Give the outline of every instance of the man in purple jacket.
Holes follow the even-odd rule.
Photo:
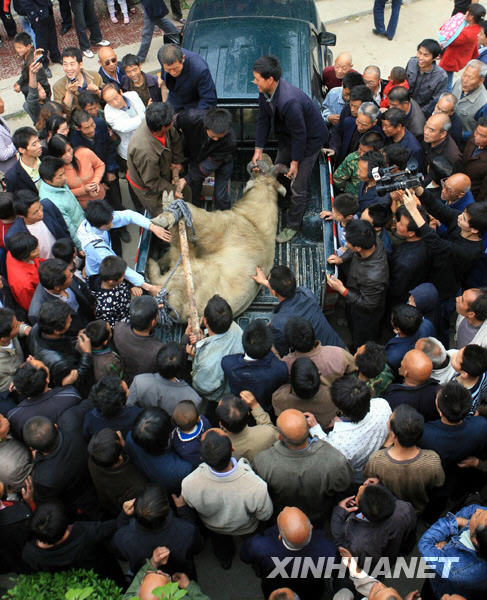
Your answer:
[[[286,215],[286,226],[276,238],[279,243],[288,242],[295,236],[300,227],[303,215],[306,209],[309,197],[309,186],[311,174],[320,150],[328,142],[328,130],[321,115],[319,107],[302,91],[281,78],[282,71],[279,61],[274,56],[261,56],[253,65],[253,83],[257,86],[259,93],[259,111],[256,129],[256,142],[252,163],[262,159],[263,150],[273,124],[278,141],[278,153],[275,161],[290,166],[286,175],[291,181],[291,202]]]

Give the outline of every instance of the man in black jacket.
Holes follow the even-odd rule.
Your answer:
[[[61,414],[66,410],[79,403],[81,398],[78,392],[71,386],[59,387],[52,389],[50,387],[49,371],[46,365],[30,356],[25,363],[20,366],[15,373],[13,379],[15,390],[24,397],[15,408],[8,412],[8,417],[12,433],[17,439],[22,440],[22,427],[31,417],[41,415],[49,417],[53,422],[57,422]]]
[[[400,205],[395,214],[396,218],[396,235],[404,240],[400,245],[394,247],[390,257],[390,285],[389,290],[390,306],[406,303],[409,297],[409,291],[418,285],[427,281],[430,274],[431,262],[430,252],[428,247],[418,234],[418,228],[405,207]],[[427,213],[421,206],[420,211],[426,219]]]
[[[449,327],[450,315],[455,307],[455,298],[465,283],[465,279],[475,262],[483,255],[484,249],[482,235],[487,229],[487,207],[484,202],[476,202],[469,205],[461,212],[446,205],[439,199],[432,196],[429,190],[425,190],[420,197],[421,203],[429,213],[447,227],[446,233],[441,238],[426,222],[417,207],[418,197],[410,190],[400,193],[404,199],[404,204],[418,228],[418,233],[430,249],[432,257],[432,263],[431,280],[438,290],[440,299],[440,319],[438,337],[446,347],[449,347]]]
[[[59,500],[63,502],[72,518],[83,514],[89,519],[96,519],[101,514],[94,487],[91,481],[87,465],[88,459],[86,444],[81,432],[84,411],[90,408],[87,402],[66,411],[60,418],[58,424],[54,424],[49,418],[42,416],[33,417],[26,422],[22,430],[24,442],[34,455],[32,477],[34,485],[34,500],[36,504]]]
[[[278,60],[271,56],[262,56],[253,65],[254,82],[259,92],[259,111],[257,120],[255,148],[251,163],[262,160],[263,150],[273,125],[279,144],[276,162],[290,166],[286,175],[291,181],[291,201],[286,216],[286,226],[276,238],[279,243],[288,242],[295,236],[299,228],[309,200],[309,186],[312,171],[321,149],[328,142],[328,130],[322,117],[319,108],[305,93],[281,78],[282,71]]]
[[[358,347],[368,341],[377,339],[380,334],[381,325],[385,309],[385,294],[389,281],[389,271],[387,255],[371,224],[367,221],[361,220],[353,220],[347,225],[345,233],[348,250],[340,257],[332,255],[327,259],[330,264],[350,263],[347,278],[347,287],[333,275],[327,275],[327,284],[345,298],[347,317],[351,329],[353,344]]]
[[[236,136],[232,126],[232,116],[226,109],[214,107],[204,112],[193,110],[180,112],[176,117],[175,126],[179,133],[184,134],[185,155],[189,157],[188,171],[185,177],[186,182],[191,186],[193,203],[199,207],[202,184],[205,178],[213,172],[215,173],[214,192],[215,208],[223,210],[230,208],[229,184],[233,168],[233,160],[236,149]]]
[[[80,332],[76,341],[66,333],[71,323],[70,307],[59,299],[43,304],[40,310],[38,323],[33,327],[29,337],[29,348],[32,354],[46,365],[49,369],[51,382],[54,386],[73,385],[78,389],[83,397],[87,396],[93,383],[93,375],[91,349],[91,342],[84,332]]]
[[[50,72],[48,68],[49,63],[48,52],[53,63],[61,63],[61,54],[59,49],[53,12],[53,7],[52,0],[22,0],[22,5],[26,12],[26,15],[34,31],[36,39],[36,47],[45,49],[42,61],[44,68],[48,70],[48,76]]]
[[[41,308],[46,303],[61,300],[68,306],[72,322],[66,335],[76,336],[81,329],[90,321],[94,319],[95,313],[94,308],[95,304],[87,286],[82,280],[74,276],[68,264],[59,259],[49,259],[41,264],[39,270],[39,282],[29,308],[29,320],[32,324],[37,322]]]

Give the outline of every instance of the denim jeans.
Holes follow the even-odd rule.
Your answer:
[[[286,214],[286,222],[285,227],[297,230],[300,228],[302,219],[307,207],[310,194],[309,190],[312,171],[319,154],[319,150],[313,154],[302,159],[299,164],[297,177],[291,184],[291,195],[290,204]],[[276,160],[276,164],[283,164],[289,167],[291,159],[290,148],[278,149]]]
[[[21,22],[24,30],[32,38],[34,47],[36,47],[36,38],[35,33],[27,17],[21,16],[20,19]]]
[[[71,0],[71,9],[73,13],[76,32],[79,44],[81,50],[85,50],[89,49],[91,44],[96,44],[102,40],[102,36],[99,24],[95,10],[93,0]],[[85,30],[90,29],[90,36],[89,40]]]
[[[167,17],[162,17],[157,19],[151,20],[144,9],[144,19],[141,37],[141,44],[137,53],[137,55],[141,61],[145,61],[150,48],[153,32],[156,25],[165,33],[178,33],[179,30],[176,27]]]
[[[390,40],[394,37],[398,23],[400,10],[402,4],[402,0],[391,0],[392,6],[392,10],[391,15],[387,29],[385,28],[384,17],[384,10],[387,0],[375,0],[374,3],[373,12],[375,29],[379,32],[386,35]]]
[[[450,71],[446,71],[447,75],[447,92],[451,92],[452,90],[453,84],[453,80],[455,73],[456,72]]]

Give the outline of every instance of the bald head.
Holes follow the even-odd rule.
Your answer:
[[[269,600],[299,600],[299,597],[289,588],[280,588],[273,591],[269,597]]]
[[[303,413],[294,409],[287,409],[281,413],[277,420],[277,426],[280,438],[289,448],[298,447],[305,443],[308,437],[308,428],[306,420]]]
[[[111,47],[107,46],[105,47],[101,47],[98,51],[98,57],[99,63],[102,67],[108,74],[113,75],[116,71],[117,67],[117,63],[116,61],[117,57],[114,51]]]
[[[352,62],[352,58],[350,53],[345,51],[341,53],[337,56],[335,60],[334,65],[335,74],[338,79],[342,79],[351,69],[353,65]]]
[[[160,572],[152,572],[146,574],[140,586],[138,596],[139,600],[158,600],[160,596],[156,596],[152,593],[155,588],[165,585],[171,581],[169,576]]]
[[[444,113],[432,114],[425,123],[423,132],[425,143],[431,144],[432,147],[436,146],[444,141],[451,126],[450,117]]]
[[[308,518],[304,512],[295,507],[285,507],[277,517],[277,524],[281,535],[287,546],[296,550],[301,549],[309,543],[312,532],[312,527]]]
[[[405,382],[411,385],[418,385],[428,380],[431,375],[433,367],[432,362],[425,353],[417,349],[414,349],[407,352],[402,360],[399,372],[405,377]]]

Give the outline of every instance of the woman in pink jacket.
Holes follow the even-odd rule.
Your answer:
[[[478,34],[481,28],[480,24],[485,16],[486,12],[485,8],[480,4],[475,3],[470,5],[465,15],[466,24],[460,33],[444,50],[440,61],[439,66],[447,72],[448,78],[448,91],[451,91],[453,86],[453,74],[464,68],[468,61],[478,57]]]
[[[65,164],[65,172],[68,186],[79,202],[82,208],[85,209],[88,203],[93,200],[102,200],[105,196],[105,188],[101,181],[105,171],[105,165],[91,149],[84,147],[79,147],[74,151],[68,139],[64,135],[56,134],[50,140],[48,146],[48,155],[55,156],[61,158]]]

